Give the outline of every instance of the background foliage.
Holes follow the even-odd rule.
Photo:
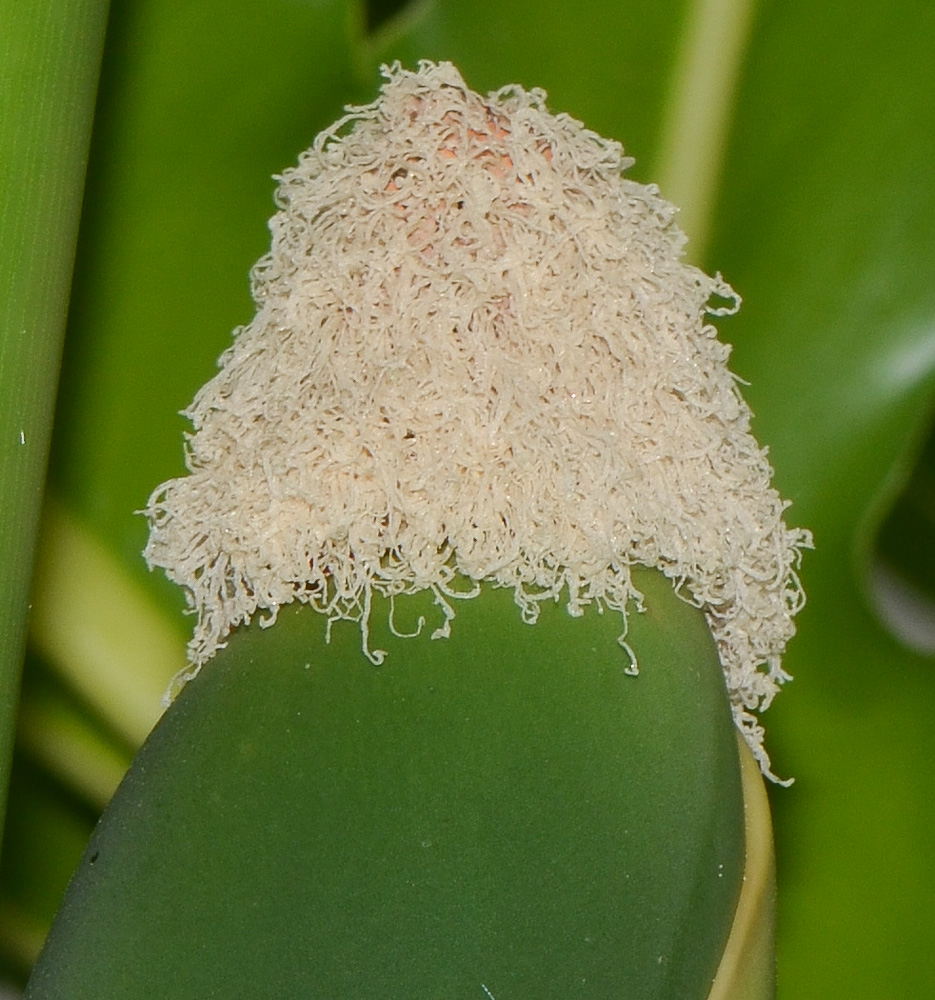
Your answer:
[[[774,795],[780,884],[780,995],[784,998],[929,997],[935,986],[930,910],[935,891],[932,701],[935,677],[923,611],[910,614],[913,653],[877,611],[900,580],[933,594],[932,447],[923,453],[935,380],[935,8],[923,0],[857,0],[851,5],[808,4],[800,0],[697,4],[676,0],[567,3],[429,0],[395,14],[335,0],[116,2],[112,5],[94,132],[55,433],[47,510],[3,855],[0,942],[11,976],[23,975],[100,806],[158,710],[156,695],[184,656],[180,596],[140,563],[146,525],[133,515],[155,484],[182,471],[180,411],[211,372],[234,327],[250,318],[247,270],[266,248],[272,174],[288,165],[345,103],[374,96],[380,59],[452,58],[477,90],[515,81],[549,90],[550,104],[625,142],[637,180],[661,180],[666,195],[690,194],[684,215],[696,260],[723,273],[746,300],[742,312],[722,327],[756,416],[755,432],[770,446],[779,487],[793,502],[789,520],[813,528],[817,549],[802,566],[809,602],[785,663],[796,678],[767,717],[775,767],[797,784]],[[709,150],[678,152],[684,93],[699,94]],[[704,66],[692,70],[688,40],[701,22],[714,24]],[[672,163],[680,157],[710,181],[693,190]],[[121,677],[131,677],[139,698],[108,696]],[[713,69],[734,65],[737,75],[711,83]]]

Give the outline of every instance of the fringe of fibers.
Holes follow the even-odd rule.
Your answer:
[[[659,190],[627,180],[623,148],[545,107],[545,92],[509,86],[485,97],[470,91],[453,65],[424,62],[415,73],[393,65],[376,103],[352,109],[280,176],[270,251],[251,272],[256,317],[241,329],[186,413],[195,430],[187,438],[187,476],[161,484],[145,509],[152,529],[144,557],[185,588],[198,620],[189,651],[195,669],[211,657],[234,626],[293,601],[305,601],[331,618],[360,621],[367,653],[371,596],[434,591],[442,612],[437,636],[447,634],[461,579],[512,588],[525,621],[535,622],[540,602],[562,598],[573,616],[593,601],[624,612],[637,595],[629,572],[634,564],[659,568],[686,600],[703,609],[720,652],[736,721],[768,774],[758,716],[787,678],[779,662],[804,596],[795,571],[809,532],[787,527],[766,454],[750,433],[750,412],[727,365],[729,351],[705,316],[735,312],[740,300],[726,283],[682,261],[685,239]]]

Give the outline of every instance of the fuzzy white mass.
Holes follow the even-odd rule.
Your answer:
[[[512,588],[526,621],[535,621],[540,601],[562,598],[573,615],[593,601],[623,611],[637,595],[629,577],[634,563],[658,568],[705,614],[719,649],[737,722],[767,771],[758,717],[785,678],[779,662],[803,599],[795,568],[809,533],[787,528],[766,455],[749,432],[750,415],[707,313],[733,311],[738,299],[727,285],[682,261],[685,238],[657,189],[628,180],[622,147],[545,108],[545,93],[511,86],[484,97],[469,90],[453,65],[424,63],[413,73],[394,65],[375,104],[350,110],[281,176],[270,251],[252,271],[256,318],[240,331],[189,409],[188,476],[160,485],[149,501],[148,561],[185,587],[199,617],[189,655],[197,666],[211,657],[234,625],[298,599],[331,616],[361,621],[365,648],[371,596],[434,590],[445,634],[463,578]]]

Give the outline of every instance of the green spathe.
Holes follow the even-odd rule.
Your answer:
[[[632,616],[630,634],[646,669],[634,678],[618,642],[619,617],[590,608],[578,619],[551,602],[535,627],[523,625],[509,590],[490,590],[461,607],[460,625],[447,640],[374,636],[390,653],[379,668],[364,657],[355,626],[338,622],[324,645],[325,618],[304,607],[285,608],[275,629],[247,628],[184,690],[146,744],[92,840],[30,985],[29,998],[112,998],[237,996],[341,1000],[484,1000],[483,985],[499,1000],[580,1000],[614,996],[661,1000],[706,997],[732,921],[743,867],[743,817],[736,738],[717,653],[701,614],[678,599],[661,576],[640,573],[648,610]],[[430,608],[429,595],[398,602],[396,625],[403,632]]]

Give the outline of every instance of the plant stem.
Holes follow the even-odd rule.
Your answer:
[[[681,207],[679,224],[690,238],[688,252],[693,261],[700,262],[704,256],[739,75],[753,19],[754,0],[696,0],[690,6],[678,55],[662,133],[661,150],[653,173],[664,196]]]
[[[26,624],[35,539],[38,523],[90,134],[108,7],[106,0],[0,0],[0,234],[0,470],[0,686],[0,819],[3,813]]]

